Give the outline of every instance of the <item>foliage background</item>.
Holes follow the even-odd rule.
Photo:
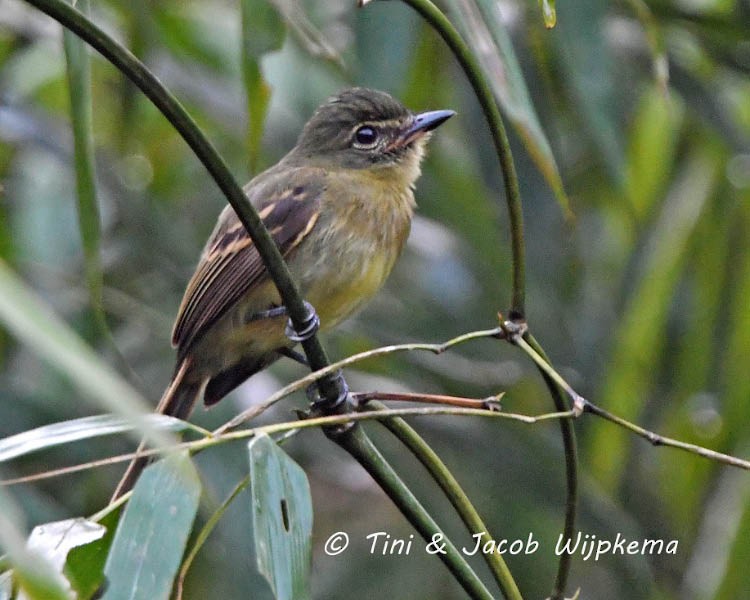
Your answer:
[[[524,204],[528,258],[528,320],[555,364],[582,395],[654,431],[744,457],[750,446],[750,378],[748,374],[750,270],[750,5],[743,0],[650,1],[653,29],[644,28],[641,3],[580,1],[560,3],[557,28],[546,32],[536,3],[507,2],[500,5],[531,96],[558,165],[577,218],[567,221],[519,138],[513,139]],[[314,108],[336,89],[353,84],[387,89],[414,109],[453,108],[460,114],[436,134],[418,189],[419,213],[405,254],[383,292],[364,312],[324,340],[333,358],[388,343],[417,340],[440,341],[465,331],[493,326],[509,295],[509,253],[502,187],[489,135],[467,82],[441,41],[406,6],[393,2],[375,3],[359,11],[349,1],[306,1],[292,14],[295,30],[285,34],[276,14],[251,1],[250,35],[243,40],[238,4],[226,0],[141,2],[95,2],[92,16],[120,37],[185,103],[241,180],[281,158]],[[120,373],[155,402],[173,366],[168,334],[180,296],[223,200],[199,163],[158,112],[102,59],[93,60],[94,137],[101,217],[104,306],[115,346],[98,328],[87,290],[78,222],[67,87],[59,27],[18,0],[2,0],[0,25],[0,255]],[[588,598],[737,599],[750,588],[750,486],[746,475],[673,450],[658,449],[591,416],[576,423],[581,453],[580,530],[601,539],[679,539],[677,556],[611,556],[574,563],[571,581]],[[555,573],[554,545],[562,525],[564,490],[562,451],[557,426],[437,417],[414,423],[457,475],[497,538],[525,538],[532,532],[541,549],[532,556],[505,556],[526,598],[545,598]],[[415,548],[409,556],[370,555],[366,535],[379,530],[405,539],[414,532],[365,473],[319,432],[304,432],[284,446],[310,476],[315,506],[314,569],[315,598],[381,597],[386,585],[394,598],[455,598],[463,594],[438,560]],[[529,414],[551,410],[549,398],[532,364],[506,344],[482,341],[440,357],[412,354],[371,361],[346,374],[355,390],[410,390],[484,397],[505,389],[504,408]],[[69,380],[0,330],[0,436],[90,413]],[[243,494],[219,526],[188,579],[187,597],[272,597],[253,567],[248,494]],[[12,489],[31,524],[95,512],[106,502],[120,469],[103,469]],[[203,515],[208,515],[247,469],[241,445],[205,452],[197,458],[206,486]],[[245,89],[241,49],[262,53],[262,74],[272,91],[258,158],[251,157]],[[412,459],[375,426],[374,437],[460,544],[471,544],[446,503]],[[194,420],[210,428],[304,371],[293,364],[277,364],[210,412],[197,411]],[[128,451],[130,442],[76,444],[12,464],[8,476]],[[348,531],[353,544],[343,557],[326,557],[321,548],[330,533]],[[306,401],[300,396],[273,409],[262,420],[287,420]],[[663,48],[670,63],[667,89],[654,73],[654,46]]]

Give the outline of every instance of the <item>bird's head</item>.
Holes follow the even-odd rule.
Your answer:
[[[364,88],[352,88],[343,91],[332,97],[318,108],[305,126],[291,155],[297,160],[324,167],[337,167],[353,169],[379,169],[393,167],[418,168],[429,133],[456,113],[450,110],[438,110],[415,114],[385,92]]]

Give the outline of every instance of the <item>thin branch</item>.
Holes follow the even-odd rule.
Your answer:
[[[344,424],[350,421],[380,420],[387,417],[432,416],[446,415],[461,416],[474,416],[504,419],[531,425],[550,420],[569,420],[578,417],[574,409],[535,415],[501,412],[492,410],[449,407],[431,407],[429,408],[413,408],[391,409],[312,418],[296,421],[279,423],[256,428],[211,435],[205,438],[175,445],[174,450],[188,449],[195,452],[223,443],[250,438],[262,432],[273,434],[314,427],[332,426]],[[654,445],[677,448],[720,463],[750,471],[750,461],[663,436],[642,428],[604,410],[587,401],[585,412],[594,414],[625,428],[649,441]],[[0,486],[7,486],[65,475],[93,468],[125,462],[133,459],[137,454],[133,452],[40,473],[11,479],[0,480]],[[145,449],[137,456],[156,456],[161,452],[157,449]]]
[[[750,461],[739,458],[658,434],[611,413],[579,395],[554,368],[544,355],[539,353],[537,344],[533,337],[527,334],[529,341],[513,339],[514,334],[510,334],[509,339],[527,353],[538,366],[542,372],[546,375],[567,394],[574,402],[573,412],[577,415],[584,413],[590,413],[616,424],[642,437],[655,446],[665,446],[680,449],[727,465],[750,470]],[[533,348],[532,344],[537,346],[537,349]],[[575,406],[577,402],[579,406]]]
[[[505,338],[513,344],[521,348],[536,364],[541,371],[553,382],[563,390],[572,400],[574,409],[580,414],[582,414],[587,401],[572,388],[552,366],[541,347],[528,332],[528,326],[524,323],[520,323],[513,321],[505,321],[501,326],[505,334]],[[528,336],[530,341],[528,343],[523,336]]]
[[[500,326],[492,329],[475,331],[462,334],[442,343],[411,343],[385,346],[355,354],[333,363],[327,367],[309,374],[291,383],[272,395],[262,403],[244,411],[214,431],[214,435],[220,435],[237,427],[254,418],[285,397],[312,384],[320,378],[363,360],[395,353],[418,350],[440,355],[455,346],[475,339],[504,337],[504,332]]]
[[[750,461],[708,449],[704,447],[663,436],[641,427],[607,411],[588,401],[585,406],[585,412],[593,414],[620,426],[645,439],[654,446],[662,446],[676,448],[714,461],[746,470],[750,470]]]
[[[534,424],[544,421],[575,417],[573,411],[540,414],[535,416],[513,413],[499,412],[495,410],[448,407],[430,407],[428,408],[412,408],[390,409],[383,411],[369,411],[311,418],[301,420],[278,423],[255,428],[210,435],[204,438],[174,445],[170,450],[178,451],[185,449],[196,452],[221,444],[250,438],[260,433],[272,434],[318,427],[330,427],[338,425],[345,425],[353,421],[381,420],[385,417],[434,416],[445,415],[491,417],[521,422],[527,424]],[[7,486],[30,482],[74,473],[92,468],[111,465],[132,460],[137,456],[149,457],[159,455],[163,450],[147,448],[137,452],[133,452],[16,478],[0,480],[0,486]]]
[[[471,408],[483,410],[501,410],[500,401],[505,392],[483,399],[476,399],[436,394],[411,393],[399,392],[382,392],[374,391],[372,392],[360,392],[351,394],[353,400],[361,405],[370,403],[374,400],[412,402],[418,403],[439,404],[450,406],[466,408]]]

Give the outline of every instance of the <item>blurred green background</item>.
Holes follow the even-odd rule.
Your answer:
[[[524,204],[528,261],[528,321],[553,362],[578,392],[605,408],[660,433],[746,458],[750,450],[750,4],[747,0],[560,2],[555,30],[545,31],[538,3],[453,0],[441,4],[480,48],[484,26],[496,38],[485,64],[506,109],[531,126],[510,131]],[[359,11],[352,0],[274,0],[275,9],[259,0],[246,0],[244,34],[240,3],[223,0],[105,2],[94,2],[91,16],[133,50],[185,104],[242,182],[277,160],[292,146],[302,125],[319,103],[343,86],[364,85],[388,90],[414,110],[452,108],[459,113],[434,136],[417,193],[419,212],[406,251],[384,290],[363,313],[323,339],[332,358],[390,343],[444,340],[467,331],[492,327],[509,302],[509,236],[499,168],[481,111],[464,76],[441,40],[409,8],[399,2],[376,2]],[[19,0],[0,3],[0,256],[121,375],[155,403],[174,366],[169,331],[185,285],[224,199],[199,162],[158,111],[100,56],[93,57],[93,120],[103,273],[103,305],[112,339],[99,328],[87,285],[78,216],[68,89],[60,27]],[[601,539],[679,539],[677,555],[614,556],[574,561],[569,592],[581,586],[581,598],[715,600],[750,599],[750,480],[746,474],[672,449],[661,449],[588,415],[575,423],[580,445],[580,530]],[[562,526],[565,494],[562,446],[557,423],[529,425],[480,419],[436,417],[412,421],[453,470],[498,540],[534,537],[541,545],[536,554],[505,557],[526,598],[544,598],[551,588],[556,566],[555,543]],[[414,531],[358,465],[316,430],[298,435],[284,446],[310,476],[315,510],[313,581],[315,598],[351,598],[462,598],[463,593],[444,567],[417,544],[409,556],[370,555],[366,534],[379,531],[406,538]],[[366,362],[346,373],[353,390],[416,391],[485,397],[505,390],[504,409],[531,414],[553,410],[549,396],[530,360],[502,342],[483,340],[439,356],[411,353]],[[0,328],[0,436],[93,413],[70,380]],[[186,598],[272,598],[266,583],[255,573],[248,493],[243,493],[213,534],[189,577]],[[11,488],[31,524],[92,513],[104,506],[122,469],[108,468]],[[472,543],[449,506],[412,457],[376,426],[367,429],[459,545]],[[193,420],[211,428],[305,372],[297,365],[280,363],[251,380],[211,412],[197,410]],[[203,519],[247,471],[244,446],[231,444],[196,457],[206,486]],[[122,440],[79,443],[14,462],[2,472],[5,478],[128,451],[133,443]],[[260,422],[289,420],[306,401],[301,394],[264,414]],[[336,530],[350,534],[352,546],[340,557],[326,557],[322,544]],[[576,217],[567,219],[550,186],[558,172]],[[263,98],[270,100],[266,121],[255,118]],[[485,564],[476,557],[471,562],[488,581]]]

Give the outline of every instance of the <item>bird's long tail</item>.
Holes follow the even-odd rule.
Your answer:
[[[176,417],[183,420],[187,419],[192,411],[205,385],[206,381],[193,381],[186,376],[190,365],[190,358],[185,358],[176,370],[156,409],[157,413]],[[136,456],[131,462],[115,490],[111,502],[116,500],[132,489],[141,472],[153,458],[144,456]],[[140,453],[145,447],[145,441],[142,441],[135,454]]]

